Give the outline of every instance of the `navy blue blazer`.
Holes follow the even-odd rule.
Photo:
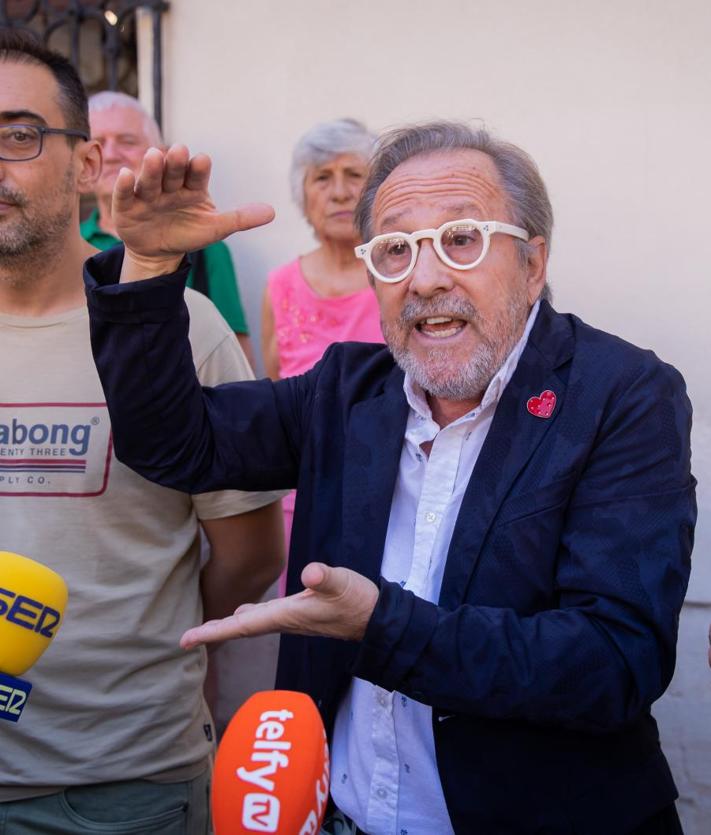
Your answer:
[[[181,287],[186,273],[117,286],[121,250],[101,254],[87,262],[86,278],[94,353],[108,401],[118,457],[147,478],[180,490],[298,488],[287,588],[295,593],[301,568],[311,559],[352,568],[380,584],[380,596],[361,644],[295,636],[282,637],[277,686],[306,691],[317,701],[330,734],[337,706],[352,675],[432,705],[437,764],[451,820],[457,833],[581,833],[605,835],[628,832],[677,797],[649,707],[666,689],[673,673],[678,618],[687,585],[696,511],[689,445],[691,411],[681,375],[654,356],[543,304],[515,372],[503,394],[462,503],[450,546],[439,603],[429,603],[380,578],[379,571],[408,410],[402,389],[403,375],[384,346],[335,344],[311,372],[276,383],[266,380],[201,389],[194,374]],[[528,398],[551,389],[558,400],[549,419],[527,411]]]

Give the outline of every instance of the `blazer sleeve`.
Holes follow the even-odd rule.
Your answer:
[[[296,484],[301,443],[301,427],[307,426],[312,402],[310,379],[305,376],[275,383],[265,379],[202,388],[196,376],[188,335],[188,312],[182,296],[190,265],[186,259],[176,273],[138,282],[118,284],[124,249],[120,247],[87,260],[84,276],[89,309],[92,349],[109,408],[117,458],[148,479],[191,494],[228,489],[255,491],[292,488]]]
[[[558,544],[554,609],[524,614],[511,609],[464,604],[452,611],[418,598],[395,583],[382,581],[379,598],[359,651],[353,674],[391,690],[396,690],[447,713],[554,724],[591,732],[611,731],[639,718],[666,689],[673,673],[678,619],[688,580],[696,510],[689,444],[691,409],[680,374],[654,359],[608,408],[568,506]]]

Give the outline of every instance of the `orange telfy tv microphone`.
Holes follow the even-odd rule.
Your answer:
[[[317,835],[324,817],[329,791],[329,756],[325,730],[319,713],[312,699],[307,694],[291,691],[264,691],[255,694],[237,711],[227,728],[217,752],[212,785],[212,810],[215,835],[246,835],[250,833],[276,833],[280,835]]]
[[[68,597],[67,587],[62,577],[51,569],[26,557],[8,551],[0,551],[0,718],[15,722],[19,720],[28,698],[32,685],[28,682],[16,677],[22,674],[35,663],[46,649],[59,628]]]

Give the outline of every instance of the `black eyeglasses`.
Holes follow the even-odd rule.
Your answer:
[[[58,134],[68,136],[73,136],[88,140],[89,136],[81,131],[66,129],[50,128],[42,126],[26,124],[7,124],[0,126],[0,160],[11,161],[27,161],[39,157],[42,152],[45,134]]]

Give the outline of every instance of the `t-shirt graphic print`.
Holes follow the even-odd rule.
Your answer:
[[[112,441],[107,405],[101,402],[71,403],[41,403],[0,403],[0,496],[18,496],[89,497],[103,495],[107,487],[111,463]]]

